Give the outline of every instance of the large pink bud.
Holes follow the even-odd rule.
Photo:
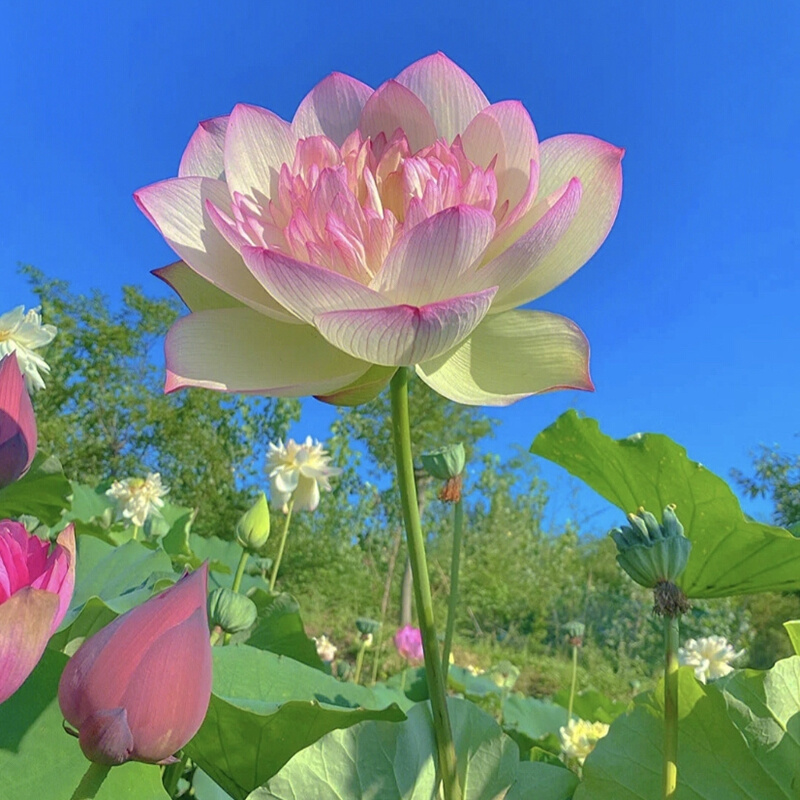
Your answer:
[[[28,470],[34,457],[37,444],[37,429],[32,404],[25,386],[24,377],[18,366],[16,355],[13,353],[0,360],[0,488],[12,483]]]
[[[54,547],[50,551],[50,544],[27,532],[22,524],[3,519],[0,523],[0,702],[3,702],[19,688],[39,661],[50,637],[61,623],[66,613],[73,594],[75,575],[75,544],[74,531],[71,525],[60,534]]]
[[[212,661],[206,605],[208,568],[205,563],[201,568],[181,579],[173,586],[119,617],[84,643],[66,665],[59,684],[59,703],[66,721],[78,730],[80,746],[87,758],[97,763],[115,765],[131,760],[162,764],[190,740],[201,726],[210,701],[212,673]]]

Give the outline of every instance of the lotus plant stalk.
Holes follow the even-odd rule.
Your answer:
[[[71,797],[71,800],[91,800],[95,798],[111,768],[111,765],[92,762]]]
[[[666,615],[664,619],[665,641],[665,721],[664,744],[663,783],[663,794],[664,800],[673,800],[677,789],[678,714],[678,679],[679,617]]]
[[[434,619],[431,591],[414,480],[408,402],[408,385],[410,374],[408,368],[400,367],[392,378],[390,383],[394,444],[403,516],[414,583],[415,596],[423,644],[424,660],[433,716],[434,732],[438,754],[439,776],[443,786],[445,800],[461,800],[462,795],[456,768],[456,754],[447,706],[445,685]]]
[[[572,719],[575,695],[576,691],[577,679],[578,651],[577,645],[572,645],[572,672],[570,692],[568,706],[568,715],[567,720]]]
[[[458,595],[461,545],[463,533],[463,499],[460,495],[454,505],[454,523],[450,583],[450,591],[448,601],[448,612],[442,658],[442,662],[446,682],[449,664],[458,603]]]
[[[234,593],[238,593],[249,556],[248,550],[243,549],[232,584],[232,590]],[[229,644],[232,635],[230,632],[226,632],[223,638],[223,642],[225,645]]]
[[[285,521],[275,561],[271,571],[269,587],[270,592],[274,591],[279,569],[282,559],[292,515],[292,511],[294,506],[294,496],[292,496],[287,505]]]

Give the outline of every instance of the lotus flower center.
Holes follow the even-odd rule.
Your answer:
[[[294,163],[282,165],[272,198],[262,204],[234,192],[233,212],[237,229],[251,244],[283,253],[301,261],[328,268],[366,284],[378,272],[397,238],[406,230],[442,210],[462,203],[499,215],[506,209],[496,209],[498,192],[493,163],[483,170],[465,156],[459,137],[449,146],[443,139],[412,154],[406,135],[399,128],[389,140],[383,133],[373,139],[364,139],[358,130],[352,133],[340,148],[326,136],[313,136],[297,142]]]

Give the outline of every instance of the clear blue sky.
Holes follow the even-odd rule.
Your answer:
[[[264,105],[288,119],[310,86],[335,69],[376,86],[421,56],[441,49],[475,78],[491,100],[522,99],[543,138],[565,132],[591,133],[625,147],[623,204],[614,230],[596,257],[563,286],[536,304],[575,319],[590,337],[596,394],[561,393],[523,401],[497,414],[503,422],[496,446],[504,453],[514,442],[527,447],[536,433],[574,403],[616,437],[647,429],[666,433],[688,447],[690,455],[724,476],[732,466],[748,467],[748,451],[762,441],[798,450],[800,379],[798,364],[798,232],[800,228],[800,5],[790,0],[764,3],[630,2],[404,2],[294,3],[144,0],[111,4],[34,2],[7,9],[0,31],[0,94],[2,105],[3,190],[0,194],[0,310],[34,301],[15,269],[18,262],[31,263],[85,292],[96,286],[116,296],[122,283],[141,283],[153,294],[167,293],[148,271],[173,259],[172,253],[135,207],[130,194],[143,185],[175,175],[182,149],[199,120],[227,112],[239,101]],[[298,434],[322,435],[331,410],[311,401]]]

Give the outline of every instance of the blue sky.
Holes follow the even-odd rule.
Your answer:
[[[443,2],[363,3],[169,2],[52,4],[39,0],[7,10],[0,34],[0,95],[5,102],[0,144],[5,155],[0,246],[0,310],[34,301],[15,269],[18,262],[32,263],[50,275],[69,279],[77,292],[99,287],[115,296],[123,283],[142,283],[153,295],[167,292],[148,270],[173,260],[171,252],[133,204],[132,191],[175,174],[182,149],[199,120],[228,112],[237,101],[261,104],[288,118],[313,84],[335,69],[376,86],[421,56],[441,49],[474,77],[491,100],[522,99],[543,138],[565,132],[590,133],[625,147],[623,200],[616,226],[600,252],[570,280],[535,305],[577,320],[591,340],[595,394],[560,393],[526,400],[496,414],[503,422],[495,447],[505,454],[514,443],[527,447],[535,435],[572,404],[596,418],[615,437],[649,429],[669,434],[712,470],[726,475],[731,467],[748,467],[748,451],[762,441],[798,450],[798,278],[800,79],[800,6],[794,2],[726,3],[722,14],[709,4],[620,2],[496,3]],[[322,436],[332,410],[311,401],[297,433]]]

